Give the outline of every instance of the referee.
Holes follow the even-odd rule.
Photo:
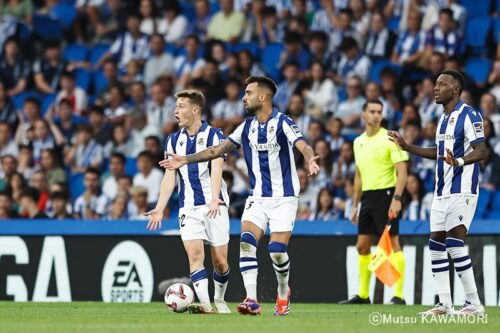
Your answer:
[[[367,100],[363,106],[362,117],[366,125],[366,131],[354,140],[354,151],[356,168],[351,216],[351,222],[358,225],[357,249],[359,254],[359,289],[357,295],[350,299],[342,301],[339,304],[370,304],[369,293],[369,286],[371,274],[368,267],[371,258],[370,249],[376,236],[380,236],[383,232],[388,220],[389,212],[395,213],[397,219],[391,223],[390,236],[398,269],[402,275],[396,283],[394,295],[389,304],[406,304],[403,296],[404,274],[404,256],[399,243],[399,218],[402,208],[401,197],[407,180],[407,165],[408,155],[388,139],[387,129],[381,127],[383,103],[377,99]],[[358,215],[358,207],[361,196],[361,207]]]

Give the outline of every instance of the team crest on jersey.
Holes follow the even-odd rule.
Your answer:
[[[483,126],[481,122],[476,122],[478,123],[474,123],[473,125],[476,133],[481,133],[483,130]]]
[[[450,125],[454,124],[455,120],[456,119],[452,117],[449,122]]]
[[[199,137],[198,144],[199,145],[203,145],[204,144],[204,140],[202,136],[200,139]]]
[[[274,131],[274,126],[271,126],[269,130],[269,134],[272,134]]]

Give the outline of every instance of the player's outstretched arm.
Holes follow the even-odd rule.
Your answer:
[[[401,137],[399,133],[395,131],[388,131],[389,140],[393,142],[401,149],[415,155],[428,159],[437,160],[437,149],[434,147],[430,148],[426,148],[407,144],[405,140]]]
[[[169,158],[160,162],[159,165],[170,170],[180,169],[179,168],[186,164],[193,163],[203,162],[211,160],[220,157],[229,152],[233,150],[238,148],[236,144],[229,140],[225,140],[218,145],[210,147],[204,150],[197,153],[185,156],[181,156],[171,153],[167,153]]]
[[[175,171],[171,170],[165,170],[164,176],[161,183],[160,194],[155,208],[152,210],[144,214],[145,216],[149,216],[149,220],[147,228],[151,231],[161,228],[162,219],[164,210],[171,196],[174,189],[176,180],[175,177]]]
[[[448,164],[452,166],[459,166],[471,164],[482,160],[488,158],[488,150],[485,141],[480,142],[472,143],[473,151],[467,155],[462,158],[463,164],[461,163],[460,158],[455,158],[451,150],[446,149],[447,152],[445,156],[441,158]]]
[[[296,141],[295,146],[302,154],[304,157],[305,161],[307,161],[307,167],[309,172],[308,175],[309,176],[315,175],[319,173],[320,169],[319,165],[317,163],[318,158],[319,160],[319,156],[316,156],[312,148],[307,144],[305,140],[298,140],[300,141]]]

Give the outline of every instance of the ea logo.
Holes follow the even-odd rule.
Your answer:
[[[150,302],[152,297],[153,287],[153,272],[151,263],[148,255],[141,245],[133,241],[123,241],[114,247],[110,253],[105,263],[101,280],[101,288],[102,298],[104,302]]]

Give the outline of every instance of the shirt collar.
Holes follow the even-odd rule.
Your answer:
[[[209,124],[205,121],[202,121],[201,127],[200,128],[198,132],[197,133],[197,134],[201,132],[203,132],[207,129],[208,125]],[[181,133],[188,135],[190,135],[187,132],[186,128],[182,128]]]
[[[460,109],[460,107],[465,103],[461,100],[459,100],[455,106],[454,105],[453,111],[456,111]]]

